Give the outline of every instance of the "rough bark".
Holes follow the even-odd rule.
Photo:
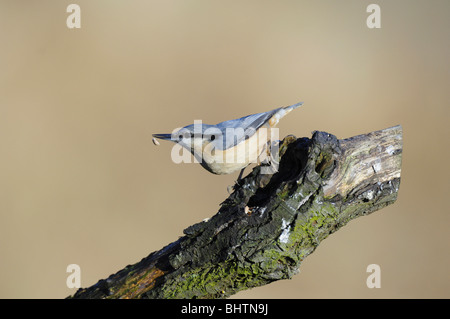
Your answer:
[[[91,287],[78,290],[71,298],[224,298],[242,290],[267,284],[277,280],[290,278],[298,272],[302,260],[314,251],[321,241],[353,219],[373,212],[395,202],[399,188],[402,152],[402,126],[397,126],[343,140],[324,132],[314,132],[311,139],[288,136],[281,142],[279,171],[274,174],[260,174],[261,166],[257,167],[234,187],[234,191],[221,205],[219,212],[210,219],[191,226],[184,230],[185,236],[134,264],[128,266]]]

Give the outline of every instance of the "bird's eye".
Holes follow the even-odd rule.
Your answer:
[[[215,135],[211,135],[210,138],[211,141],[215,140],[216,136],[215,138]]]
[[[181,141],[183,139],[183,135],[181,133],[178,137],[179,140]]]

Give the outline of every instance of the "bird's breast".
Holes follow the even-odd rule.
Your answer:
[[[211,172],[217,174],[228,174],[246,167],[247,166],[252,163],[258,163],[264,159],[259,158],[266,149],[270,134],[270,129],[266,127],[262,127],[255,132],[252,136],[229,148],[224,150],[219,149],[214,142],[209,143],[204,146],[202,152],[202,166]]]

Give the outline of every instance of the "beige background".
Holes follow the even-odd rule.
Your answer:
[[[83,287],[89,286],[178,238],[184,228],[214,214],[237,175],[214,176],[195,164],[175,165],[170,158],[171,143],[163,143],[158,148],[151,143],[151,133],[170,133],[173,128],[191,124],[196,118],[211,124],[304,101],[304,106],[280,121],[281,135],[311,136],[312,130],[323,130],[344,138],[401,124],[404,130],[404,146],[401,187],[395,204],[366,217],[355,220],[327,239],[302,264],[300,273],[292,279],[239,293],[236,298],[450,298],[449,209],[449,160],[450,39],[450,1],[376,1],[381,7],[382,29],[368,29],[366,8],[370,1],[213,1],[209,0],[143,1],[76,1],[81,7],[81,29],[71,30],[66,27],[66,8],[71,1],[0,1],[0,298],[62,298],[76,291],[66,288],[66,265],[74,263],[81,265]],[[368,289],[366,267],[373,262],[381,266],[381,289]]]

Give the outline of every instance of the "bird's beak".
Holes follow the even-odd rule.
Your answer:
[[[164,140],[169,140],[170,142],[172,135],[170,134],[153,134],[152,136],[156,138],[158,138]]]

